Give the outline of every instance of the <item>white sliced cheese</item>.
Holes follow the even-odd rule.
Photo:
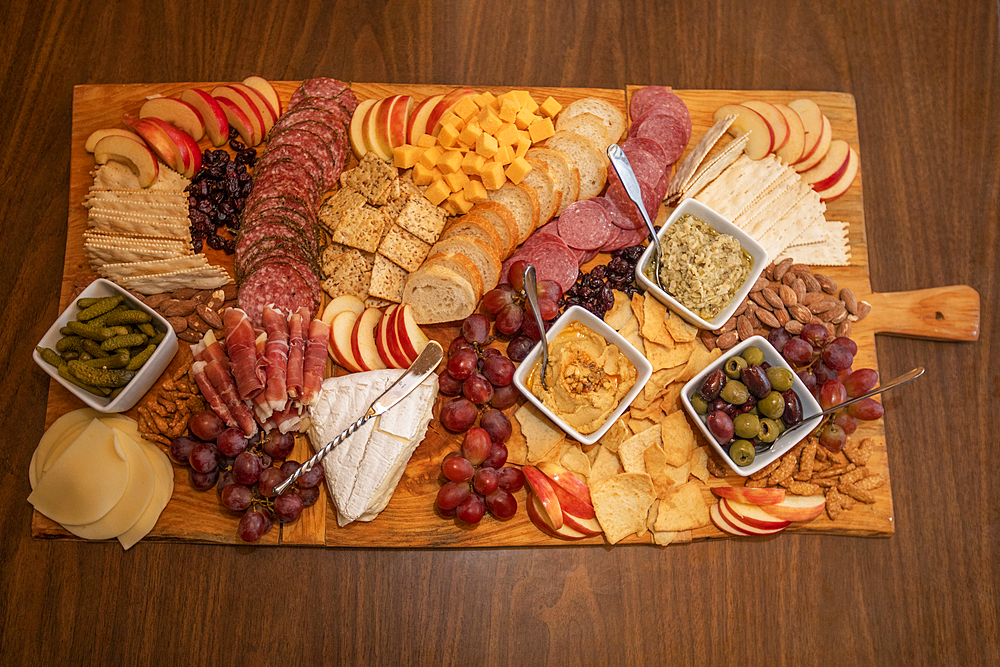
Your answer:
[[[68,413],[60,417],[46,430],[34,452],[29,468],[29,481],[32,489],[34,489],[40,476],[50,468],[52,464],[80,434],[92,420],[101,416],[99,412],[90,408],[82,408]]]
[[[146,507],[135,523],[127,530],[117,536],[124,549],[128,549],[148,534],[155,525],[172,495],[174,486],[174,474],[173,467],[167,456],[155,446],[143,444],[139,441],[153,471],[154,479],[152,495]]]

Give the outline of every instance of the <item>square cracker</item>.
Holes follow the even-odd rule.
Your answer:
[[[681,466],[690,459],[692,452],[696,446],[694,434],[683,411],[678,410],[664,417],[661,423],[660,434],[662,446],[668,462],[674,466]]]
[[[656,532],[676,532],[695,529],[710,524],[710,510],[701,492],[702,485],[698,482],[690,482],[682,485],[666,498],[661,499],[657,518],[654,528]]]
[[[376,254],[373,265],[370,285],[368,289],[370,296],[396,303],[400,303],[408,272],[382,255]]]
[[[332,299],[348,293],[364,300],[367,296],[370,284],[373,263],[357,250],[350,247],[338,255],[333,255],[323,267],[323,272],[326,277],[321,283],[321,287]]]
[[[347,188],[341,188],[323,202],[317,213],[317,218],[320,223],[332,232],[336,230],[340,223],[343,213],[349,210],[358,209],[365,205],[366,201],[365,197],[353,189]]]
[[[374,153],[368,152],[361,160],[357,167],[343,172],[340,180],[343,187],[351,188],[363,195],[370,204],[377,206],[384,205],[399,194],[398,173],[396,168],[380,159]]]
[[[377,252],[408,272],[416,271],[426,258],[431,246],[416,236],[397,225],[392,225],[388,233],[380,245]]]
[[[431,203],[423,197],[415,197],[408,200],[403,207],[395,221],[398,225],[424,242],[430,244],[436,243],[447,221],[443,210]]]
[[[346,211],[342,215],[340,223],[330,237],[333,242],[338,243],[361,250],[374,253],[377,249],[388,221],[383,212],[371,206],[365,205],[363,207]]]

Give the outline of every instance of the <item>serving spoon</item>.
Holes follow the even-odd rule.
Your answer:
[[[524,272],[523,279],[523,284],[526,297],[530,305],[540,336],[542,360],[542,385],[545,390],[549,389],[547,382],[547,373],[549,362],[547,337],[543,321],[540,314],[537,289],[537,279],[535,267],[532,265],[528,265]]]
[[[612,144],[607,147],[607,153],[612,167],[623,185],[628,197],[637,208],[650,233],[651,241],[655,247],[655,252],[653,257],[654,267],[654,277],[656,285],[665,292],[660,274],[661,266],[662,249],[658,235],[642,201],[641,189],[626,155],[620,145]]]

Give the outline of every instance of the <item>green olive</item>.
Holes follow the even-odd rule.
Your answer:
[[[720,393],[720,397],[725,401],[733,405],[743,405],[749,399],[749,391],[743,383],[736,380],[729,380]]]
[[[774,420],[780,419],[784,411],[785,402],[782,394],[777,391],[771,391],[768,395],[758,401],[757,404],[758,409],[764,416]]]
[[[740,379],[742,369],[747,367],[748,365],[745,359],[739,356],[733,356],[727,360],[724,366],[724,370],[727,376],[733,379]]]
[[[742,355],[741,355],[748,365],[759,365],[765,362],[764,352],[759,348],[754,345],[743,350]]]
[[[738,466],[743,467],[752,464],[755,458],[755,450],[753,445],[747,440],[740,439],[735,441],[730,447],[729,454],[732,459]]]
[[[698,414],[706,414],[708,411],[708,403],[695,391],[690,398],[690,402],[692,406]]]
[[[773,419],[765,418],[760,420],[759,421],[759,428],[757,438],[760,442],[767,443],[772,443],[777,439],[779,432],[776,422]]]
[[[779,419],[776,419],[775,422],[778,429],[778,438],[787,430],[787,427],[783,420]]]
[[[733,420],[734,431],[736,436],[742,438],[752,438],[757,436],[760,430],[760,422],[757,416],[750,413],[742,413]]]
[[[772,388],[779,392],[783,392],[791,388],[793,383],[793,373],[788,369],[778,366],[771,366],[765,371]]]

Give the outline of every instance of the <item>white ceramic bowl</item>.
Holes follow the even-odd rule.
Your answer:
[[[635,274],[638,284],[644,289],[692,324],[702,329],[715,330],[727,322],[748,294],[769,261],[766,250],[743,231],[709,207],[694,199],[689,198],[683,201],[666,220],[659,233],[661,241],[667,229],[683,216],[689,214],[705,222],[716,231],[736,238],[753,261],[750,273],[727,307],[711,320],[705,320],[660,288],[646,276],[643,270],[652,259],[655,251],[655,245],[651,243],[637,262]]]
[[[812,422],[785,436],[780,436],[770,449],[757,455],[751,465],[739,467],[730,457],[726,448],[719,444],[708,428],[706,422],[706,415],[697,414],[689,399],[708,375],[718,368],[722,368],[726,360],[733,356],[740,355],[747,347],[756,346],[762,350],[766,361],[771,365],[793,370],[772,345],[762,336],[754,336],[725,352],[723,356],[689,381],[682,389],[681,400],[685,410],[699,427],[710,444],[731,469],[741,476],[748,476],[767,466],[786,453],[808,436],[820,422],[819,418],[809,416],[818,414],[822,408],[800,379],[793,373],[793,388],[798,396],[806,422]]]
[[[541,400],[531,392],[527,385],[527,378],[532,368],[541,355],[541,344],[536,344],[522,362],[514,375],[513,381],[522,394],[544,414],[571,437],[583,444],[592,444],[598,441],[624,412],[643,388],[652,375],[652,367],[648,360],[631,344],[599,318],[580,306],[571,306],[553,324],[546,334],[550,341],[570,323],[578,322],[600,335],[610,344],[615,344],[634,366],[637,372],[636,382],[630,391],[622,400],[617,408],[608,418],[602,427],[589,434],[581,434],[545,407]]]
[[[103,413],[123,412],[133,407],[152,386],[173,359],[178,347],[176,335],[166,320],[158,313],[136,299],[125,290],[105,279],[96,279],[77,298],[86,298],[124,295],[128,307],[140,309],[152,315],[152,323],[156,330],[166,334],[152,355],[122,391],[113,399],[97,396],[78,387],[60,376],[56,368],[43,361],[37,350],[32,353],[33,359],[50,376],[91,408]],[[70,321],[76,319],[79,309],[75,299],[61,314],[39,342],[37,346],[55,349],[56,344],[63,336],[59,331]]]

